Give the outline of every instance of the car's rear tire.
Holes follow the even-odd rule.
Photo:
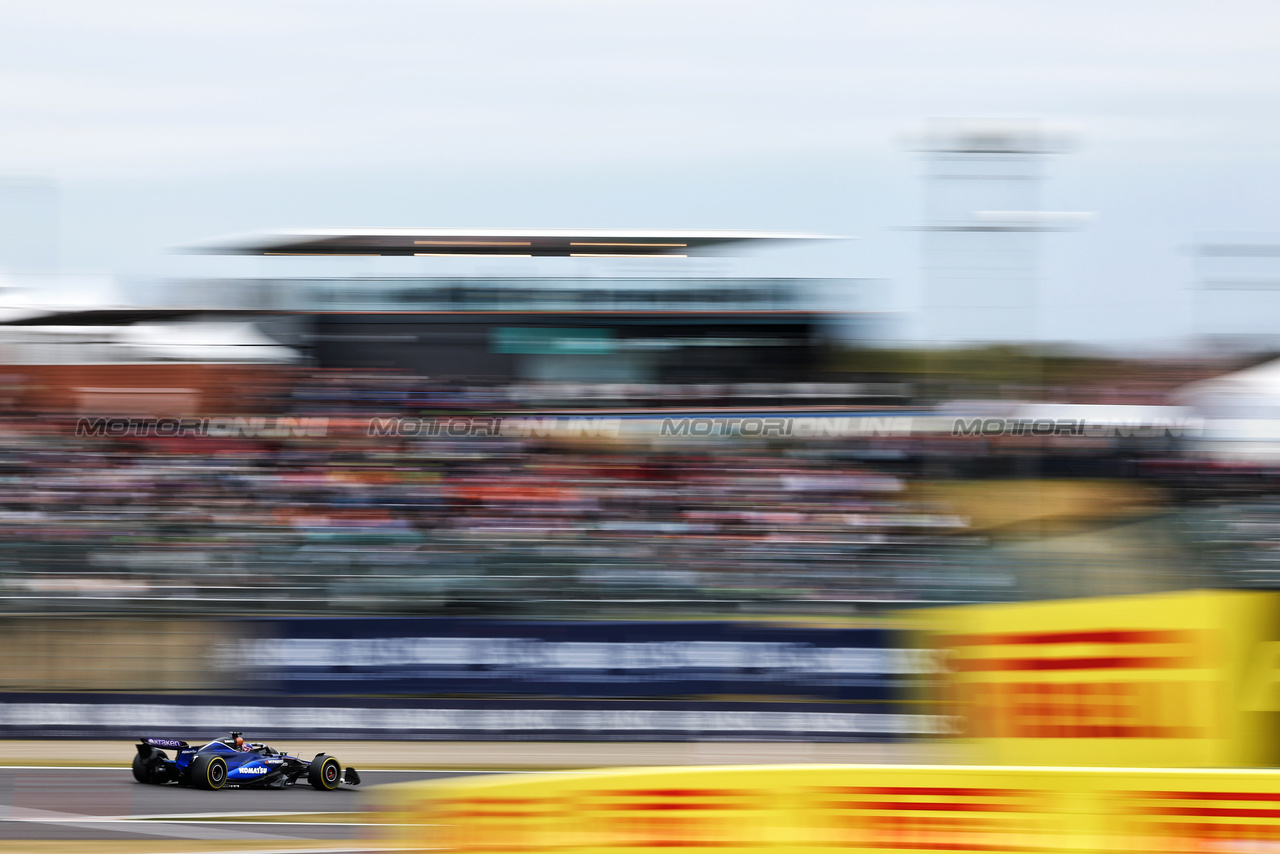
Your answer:
[[[227,766],[225,761],[222,757],[215,755],[203,755],[196,758],[191,767],[190,778],[191,784],[199,788],[209,790],[217,790],[223,788],[227,779]]]
[[[141,752],[135,754],[132,764],[132,772],[134,777],[138,782],[146,784],[159,784],[165,781],[162,768],[158,767],[163,760],[167,760],[167,754],[162,751],[151,749],[145,760]]]
[[[308,781],[313,788],[323,791],[330,791],[338,788],[342,780],[342,770],[337,758],[323,754],[317,754],[313,760],[308,770]]]

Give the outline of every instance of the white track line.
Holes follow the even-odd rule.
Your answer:
[[[280,833],[271,834],[237,829],[232,822],[215,828],[180,822],[102,820],[104,817],[29,808],[13,808],[9,816],[2,820],[4,824],[34,823],[69,827],[92,828],[116,832],[181,839],[208,841],[216,840],[246,842],[261,842],[300,841],[298,837]]]
[[[135,815],[99,815],[89,814],[77,815],[75,820],[90,822],[133,821],[181,821],[200,822],[225,821],[239,821],[243,819],[265,818],[278,816],[336,815],[344,811],[326,812],[315,812],[300,811],[296,812],[263,812],[243,813],[235,812]],[[0,817],[0,821],[57,821],[66,820],[60,817],[46,818],[37,816],[27,817]]]
[[[192,813],[175,813],[132,815],[123,817],[135,820],[156,820],[163,819],[186,820],[213,819],[224,817],[234,817],[255,818],[287,815],[292,816],[321,815],[331,815],[346,812],[346,810],[320,811],[305,811],[278,810],[274,811],[228,811]]]
[[[526,769],[468,769],[448,768],[444,769],[424,768],[375,768],[373,769],[356,769],[363,773],[436,773],[465,774],[507,774],[530,773],[563,773],[563,769],[556,769],[548,771],[530,771]],[[84,771],[99,771],[128,772],[132,769],[129,765],[116,766],[105,766],[101,765],[85,766],[61,765],[16,765],[0,764],[0,771],[7,770]]]
[[[130,817],[107,817],[91,816],[84,818],[69,819],[57,818],[0,818],[0,823],[25,823],[66,825],[73,824],[77,826],[103,824],[107,825],[126,824],[142,824],[154,828],[169,823],[184,825],[209,825],[237,827],[255,826],[278,827],[300,826],[313,828],[320,827],[427,827],[440,825],[414,823],[324,822],[252,821],[236,819],[142,819]]]
[[[359,848],[313,848],[279,849],[271,848],[259,849],[249,848],[241,850],[247,854],[253,854],[257,852],[261,854],[380,854],[384,852],[413,852],[443,850],[439,848],[421,848],[379,847],[363,846]],[[193,851],[170,852],[169,854],[227,854],[227,849],[220,849],[216,851],[205,852]]]

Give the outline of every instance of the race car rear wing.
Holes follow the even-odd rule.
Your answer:
[[[174,739],[147,737],[142,737],[139,742],[158,748],[184,749],[190,746],[186,741]]]

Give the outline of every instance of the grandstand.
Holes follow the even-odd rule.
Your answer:
[[[256,305],[309,318],[304,343],[317,366],[328,368],[396,369],[429,376],[465,376],[493,381],[558,380],[637,382],[709,381],[734,382],[807,380],[812,377],[830,308],[822,302],[826,288],[852,289],[848,280],[613,275],[584,277],[404,276],[292,277],[196,283],[196,293],[221,295],[224,307],[239,311]],[[829,239],[818,235],[771,232],[729,231],[439,229],[317,229],[246,235],[202,243],[191,251],[264,256],[411,256],[427,258],[562,257],[585,259],[683,258],[744,247]]]

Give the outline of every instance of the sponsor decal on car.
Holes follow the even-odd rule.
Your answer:
[[[264,774],[268,773],[269,769],[262,766],[256,767],[244,767],[237,769],[240,774],[246,774],[251,775]]]

